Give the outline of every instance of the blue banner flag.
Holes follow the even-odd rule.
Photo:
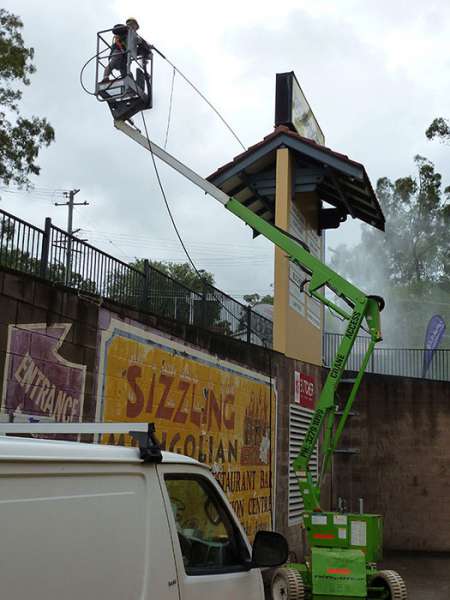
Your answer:
[[[444,320],[440,315],[434,315],[430,320],[427,327],[425,337],[422,377],[425,377],[433,358],[435,351],[438,347],[444,334],[446,327]]]

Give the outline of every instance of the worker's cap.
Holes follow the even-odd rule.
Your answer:
[[[133,17],[129,17],[128,19],[127,17],[126,24],[128,26],[132,26],[134,25],[136,30],[139,29],[139,25],[137,21],[138,20]]]

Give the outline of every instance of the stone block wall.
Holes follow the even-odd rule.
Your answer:
[[[332,498],[335,505],[339,496],[345,497],[349,510],[358,511],[358,498],[364,499],[364,511],[384,515],[384,532],[385,548],[390,549],[421,551],[450,551],[450,383],[376,375],[365,375],[355,406],[356,415],[352,417],[340,447],[359,450],[358,454],[336,455],[334,464]]]

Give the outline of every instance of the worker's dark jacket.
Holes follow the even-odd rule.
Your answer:
[[[113,27],[112,32],[114,34],[114,38],[112,46],[112,52],[119,50],[120,51],[125,52],[127,47],[128,33],[128,27],[122,24],[118,24]]]
[[[122,52],[126,51],[127,47],[128,37],[128,27],[122,24],[118,24],[113,27],[112,31],[115,37],[112,45],[113,49],[122,51]],[[144,57],[148,56],[150,52],[150,45],[144,40],[141,37],[137,36],[137,55]]]

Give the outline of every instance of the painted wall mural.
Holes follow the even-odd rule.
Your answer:
[[[33,324],[13,324],[8,326],[8,335],[4,370],[3,385],[0,413],[2,420],[46,420],[60,422],[75,422],[82,420],[86,371],[86,366],[67,361],[58,352],[72,325],[65,323],[50,325],[43,323]]]
[[[275,409],[276,399],[268,378],[148,331],[138,324],[123,322],[111,317],[107,310],[101,310],[100,317],[101,336],[97,396],[97,421],[155,422],[158,437],[165,450],[185,454],[212,466],[213,472],[227,494],[238,516],[251,537],[260,529],[271,528],[272,484],[272,470],[275,424]],[[131,439],[112,435],[102,438],[105,443],[131,443]]]
[[[269,378],[162,336],[138,323],[120,320],[104,308],[99,310],[97,350],[97,387],[93,398],[91,389],[87,396],[95,405],[85,405],[86,366],[68,360],[62,356],[74,351],[64,344],[71,327],[70,323],[45,324],[41,323],[8,325],[0,415],[2,421],[36,421],[78,422],[82,420],[83,408],[98,421],[154,422],[163,448],[172,452],[185,454],[210,465],[216,478],[225,491],[234,509],[252,539],[258,529],[270,529],[272,525],[272,501],[275,492],[274,487],[276,397]],[[101,438],[104,443],[132,443],[128,436],[111,435]],[[95,376],[93,360],[89,368]]]

